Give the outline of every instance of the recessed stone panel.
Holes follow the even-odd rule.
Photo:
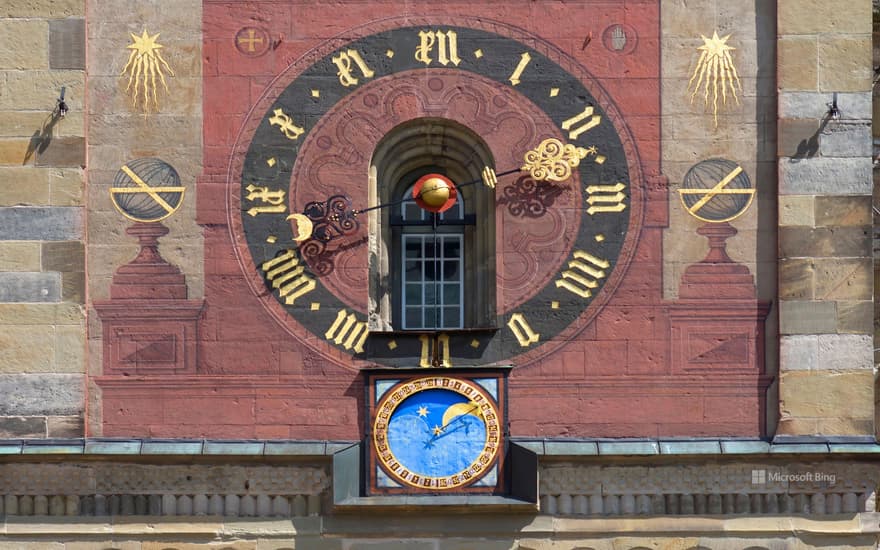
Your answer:
[[[49,22],[49,64],[51,69],[85,69],[85,19],[79,18],[53,20]]]

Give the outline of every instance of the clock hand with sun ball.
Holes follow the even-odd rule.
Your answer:
[[[415,184],[412,197],[360,209],[352,208],[351,199],[345,195],[333,195],[325,201],[315,201],[307,203],[302,213],[291,214],[286,218],[295,222],[296,235],[293,240],[299,243],[310,240],[325,244],[338,238],[356,233],[360,226],[358,218],[361,214],[410,202],[414,202],[424,210],[434,213],[441,213],[453,206],[457,198],[458,189],[481,183],[495,189],[498,177],[525,171],[536,181],[562,182],[569,178],[582,159],[590,155],[601,158],[595,146],[586,148],[564,143],[554,138],[548,138],[524,155],[524,166],[498,173],[488,166],[482,170],[481,178],[456,185],[444,175],[431,173],[421,177]]]

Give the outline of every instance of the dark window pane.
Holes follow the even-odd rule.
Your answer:
[[[405,280],[411,282],[420,281],[422,277],[422,266],[421,262],[417,261],[407,261],[405,269]]]
[[[408,307],[406,309],[406,328],[419,328],[423,327],[421,318],[422,310],[421,308],[415,307],[412,308]]]
[[[456,284],[445,284],[444,287],[443,300],[443,304],[448,305],[455,305],[459,304],[460,296],[460,285]]]
[[[424,212],[418,205],[413,202],[407,202],[403,204],[403,217],[405,221],[420,221]]]
[[[405,240],[405,250],[406,258],[420,258],[422,254],[421,243],[419,239],[407,238]]]
[[[461,258],[461,243],[459,238],[455,237],[456,238],[449,238],[445,239],[443,249],[443,254],[445,258]]]
[[[424,309],[424,328],[435,328],[440,326],[439,321],[439,310],[433,307],[429,307]]]
[[[448,260],[443,263],[443,279],[446,281],[458,281],[460,276],[459,271],[460,262],[456,260],[457,261],[450,261]]]
[[[417,284],[406,284],[406,289],[405,300],[407,305],[422,305],[422,288],[420,284],[416,283]]]
[[[424,290],[424,303],[427,305],[432,305],[436,303],[437,285],[435,284],[426,284]]]
[[[445,328],[456,328],[460,326],[459,318],[460,314],[460,309],[457,307],[444,307],[443,310],[444,319],[443,326]]]

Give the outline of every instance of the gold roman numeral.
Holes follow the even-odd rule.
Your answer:
[[[623,211],[626,207],[623,202],[627,196],[622,192],[626,186],[619,182],[614,185],[595,185],[587,186],[585,190],[589,196],[585,201],[589,206],[586,211],[591,215],[598,213],[610,212],[614,213]]]
[[[588,298],[592,295],[590,291],[598,286],[598,280],[606,278],[606,274],[604,270],[610,267],[610,263],[593,255],[581,250],[574,250],[573,259],[568,262],[568,269],[562,272],[561,277],[555,281],[557,288],[562,288],[569,291],[582,298]]]
[[[285,113],[282,108],[273,109],[273,116],[268,119],[271,126],[278,126],[281,133],[290,140],[296,140],[305,132],[304,127],[296,126],[291,117]]]
[[[363,353],[364,349],[363,346],[369,333],[366,322],[358,320],[355,314],[344,309],[339,311],[336,318],[324,335],[326,339],[338,345],[342,345],[346,350],[352,350],[358,353]]]
[[[587,106],[582,113],[575,116],[564,121],[560,128],[569,132],[568,136],[572,140],[576,140],[580,135],[594,127],[598,126],[601,121],[601,116],[593,113],[593,106]]]
[[[453,367],[450,358],[450,348],[449,343],[450,339],[448,334],[441,334],[433,338],[429,335],[423,334],[418,337],[421,343],[420,366],[424,368],[429,368],[434,366],[435,357],[438,361],[440,367],[448,368]]]
[[[263,263],[261,267],[270,281],[272,288],[277,289],[279,294],[287,305],[293,305],[298,298],[317,288],[315,280],[304,273],[305,269],[300,263],[294,251],[287,250],[282,254]]]
[[[435,47],[437,48],[437,62],[446,67],[450,63],[456,66],[460,65],[461,60],[458,55],[457,50],[457,35],[455,31],[437,31],[419,31],[420,45],[416,48],[415,55],[416,60],[425,64],[426,66],[431,64],[434,60],[432,53]]]
[[[340,52],[338,56],[333,56],[332,61],[338,68],[337,75],[341,84],[346,87],[357,85],[359,81],[358,78],[353,75],[352,62],[356,65],[363,78],[372,78],[375,72],[369,68],[357,50],[349,49],[345,51]]]
[[[253,217],[263,213],[285,213],[287,208],[284,203],[285,195],[285,190],[269,190],[268,187],[249,184],[245,189],[250,192],[244,197],[249,201],[254,201],[258,200],[265,204],[262,206],[254,206],[248,209],[247,213]]]
[[[520,78],[523,72],[531,60],[531,56],[527,51],[521,55],[520,61],[512,74],[509,79],[512,86],[517,86],[520,82]]]
[[[513,313],[507,324],[521,346],[522,347],[528,347],[532,344],[537,343],[540,339],[540,334],[534,332],[534,331],[530,326],[522,313]]]

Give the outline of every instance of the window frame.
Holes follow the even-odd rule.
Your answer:
[[[369,216],[369,241],[370,287],[368,324],[370,331],[384,333],[405,332],[409,333],[442,332],[497,329],[496,304],[495,206],[494,189],[481,184],[481,173],[484,167],[494,167],[494,160],[486,145],[479,136],[461,124],[446,119],[426,118],[407,122],[390,131],[377,146],[371,161],[369,176],[371,205],[389,205],[370,211]],[[462,328],[436,329],[403,329],[399,279],[403,265],[400,258],[402,219],[397,203],[418,178],[429,173],[439,173],[458,183],[472,182],[457,188],[463,209],[463,265]],[[411,225],[414,232],[436,229],[440,233],[450,232],[459,221],[452,224],[443,216],[432,216]]]

